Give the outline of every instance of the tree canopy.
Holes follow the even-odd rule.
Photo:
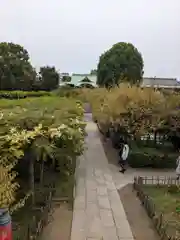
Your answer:
[[[40,81],[39,79],[41,90],[49,91],[53,90],[57,88],[59,84],[59,74],[56,70],[55,67],[45,66],[40,68],[39,77]]]
[[[36,73],[36,71],[31,64],[29,55],[27,50],[21,45],[7,42],[1,42],[0,45],[0,90],[21,90],[26,91],[37,90],[41,90],[50,91],[58,87],[59,83],[59,74],[54,67],[45,66],[40,68],[39,74]]]
[[[21,46],[17,44],[4,42],[1,42],[0,45],[0,90],[31,90],[31,88],[35,80],[36,73],[31,64],[29,60],[29,56],[28,51]]]
[[[95,75],[97,74],[97,69],[92,69],[90,72],[90,74]]]
[[[71,82],[71,76],[63,76],[62,78],[62,82],[66,82],[67,83]]]
[[[119,81],[125,80],[131,83],[132,84],[138,83],[142,79],[143,71],[143,65],[144,67],[143,59],[141,53],[130,43],[120,42],[114,45],[107,51],[101,55],[99,60],[97,72],[97,84],[100,86],[110,87],[111,86],[117,85],[121,82]]]

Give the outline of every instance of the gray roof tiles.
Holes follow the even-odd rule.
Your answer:
[[[142,82],[142,86],[157,86],[162,87],[160,86],[169,87],[180,87],[180,82],[178,82],[176,78],[148,78],[144,77]]]

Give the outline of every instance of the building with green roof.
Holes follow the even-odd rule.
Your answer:
[[[63,82],[60,83],[61,87],[63,84],[63,86],[67,84],[71,84],[78,87],[84,87],[82,86],[89,87],[87,86],[92,87],[96,87],[97,75],[95,74],[72,74],[71,79],[71,81],[67,82],[69,83]]]

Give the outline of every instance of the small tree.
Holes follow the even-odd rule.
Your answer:
[[[45,67],[41,67],[40,69],[40,73],[39,71],[40,78],[39,82],[41,82],[41,89],[46,91],[50,91],[55,89],[58,88],[59,84],[59,74],[56,70],[55,67],[51,67],[47,66]]]
[[[71,82],[71,76],[63,76],[62,78],[62,82],[68,83]]]
[[[122,79],[126,79],[129,83],[133,84],[138,82],[141,81],[143,73],[143,61],[141,53],[130,43],[121,42],[112,46],[112,48],[107,51],[100,56],[97,72],[97,83],[99,86],[103,86],[108,87],[118,85],[119,83]]]

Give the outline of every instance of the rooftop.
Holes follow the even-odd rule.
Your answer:
[[[144,77],[143,79],[142,86],[150,87],[152,86],[156,87],[171,88],[180,88],[180,82],[178,82],[176,78],[154,78]]]
[[[158,78],[148,77],[144,77],[142,83],[142,87],[152,87],[169,88],[180,88],[180,82],[178,82],[176,78]],[[67,83],[79,86],[82,84],[90,84],[95,87],[96,86],[97,76],[96,74],[81,74],[73,73],[71,76],[71,81]],[[60,85],[65,85],[66,83],[62,83],[61,81]],[[87,82],[86,80],[87,78]]]
[[[75,85],[76,86],[80,86],[82,84],[91,84],[92,86],[96,86],[97,76],[94,74],[79,74],[73,73],[71,77],[71,82],[68,83]],[[64,85],[64,83],[62,84],[61,82],[61,85]],[[84,80],[88,79],[87,80],[87,81]]]

